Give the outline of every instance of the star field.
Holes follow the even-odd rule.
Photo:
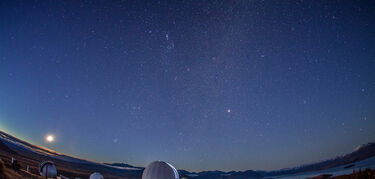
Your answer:
[[[13,133],[39,145],[45,146],[60,152],[102,162],[123,162],[142,167],[154,160],[168,161],[178,168],[194,171],[215,170],[280,169],[327,159],[352,151],[356,146],[375,140],[375,58],[375,25],[374,20],[375,4],[371,1],[184,1],[0,1],[0,129]],[[56,140],[52,143],[44,143],[45,134],[53,134]]]

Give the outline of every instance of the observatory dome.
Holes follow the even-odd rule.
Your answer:
[[[104,178],[100,173],[96,172],[94,173],[92,173],[89,178],[90,179],[104,179]]]
[[[142,179],[179,179],[179,176],[177,170],[170,164],[166,162],[160,161],[155,161],[151,163],[145,168],[145,169],[142,175]]]
[[[49,178],[56,178],[57,174],[57,170],[53,162],[49,161],[45,161],[41,163],[39,167],[39,171],[41,176],[45,177],[47,176]]]

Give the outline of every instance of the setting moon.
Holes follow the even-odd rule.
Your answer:
[[[53,135],[47,135],[45,139],[46,139],[46,141],[50,143],[54,142],[55,138]]]

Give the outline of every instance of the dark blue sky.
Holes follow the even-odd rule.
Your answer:
[[[48,147],[60,152],[102,162],[124,162],[135,165],[144,166],[154,160],[165,160],[180,168],[196,171],[205,170],[215,170],[278,169],[323,160],[352,151],[358,145],[375,140],[375,1],[177,1],[148,2],[144,1],[14,1],[0,1],[0,129],[40,145]],[[56,142],[52,144],[44,143],[44,136],[50,133],[56,135]]]

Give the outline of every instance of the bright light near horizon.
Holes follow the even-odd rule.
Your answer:
[[[46,141],[50,143],[52,143],[55,139],[53,135],[47,135],[46,137]]]

